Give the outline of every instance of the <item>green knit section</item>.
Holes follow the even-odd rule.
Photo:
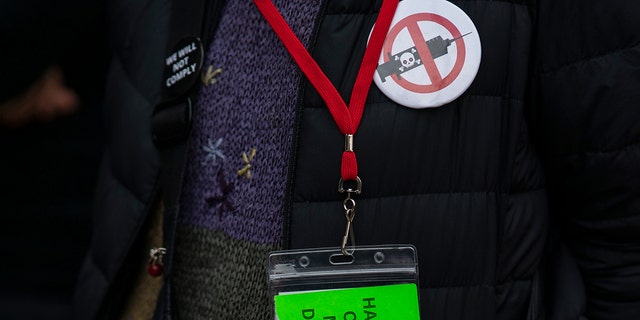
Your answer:
[[[177,235],[175,250],[181,254],[176,254],[171,277],[179,314],[179,319],[246,319],[266,320],[273,318],[273,309],[267,287],[266,264],[268,252],[279,250],[278,246],[251,243],[232,239],[223,233],[191,226],[180,226]]]

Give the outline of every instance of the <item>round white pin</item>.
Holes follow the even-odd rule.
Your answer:
[[[404,106],[421,109],[441,106],[454,100],[464,93],[473,81],[479,68],[481,57],[481,46],[479,36],[474,24],[467,14],[458,7],[445,0],[403,0],[398,6],[385,41],[374,77],[374,82],[387,97]]]

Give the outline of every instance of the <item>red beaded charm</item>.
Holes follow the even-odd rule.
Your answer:
[[[149,263],[148,270],[149,274],[154,277],[158,277],[158,276],[162,275],[163,271],[163,266],[160,264],[156,263],[152,261],[152,262]]]
[[[162,275],[164,270],[162,262],[163,257],[166,253],[166,248],[152,248],[150,251],[150,256],[148,268],[148,271],[151,276],[156,277]]]

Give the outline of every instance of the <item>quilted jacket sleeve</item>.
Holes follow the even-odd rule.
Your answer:
[[[634,1],[565,0],[555,1],[540,0],[537,7],[538,33],[535,54],[535,88],[532,92],[531,124],[546,170],[551,203],[553,237],[550,243],[550,300],[548,304],[551,319],[640,319],[640,2]]]

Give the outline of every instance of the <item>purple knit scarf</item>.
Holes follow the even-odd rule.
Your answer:
[[[226,318],[230,314],[235,318],[250,319],[265,316],[250,316],[247,304],[248,295],[258,296],[265,304],[266,288],[264,281],[263,262],[269,250],[280,248],[282,240],[283,209],[296,104],[301,72],[251,0],[228,1],[218,29],[205,58],[203,81],[207,82],[201,89],[194,113],[194,120],[181,201],[182,205],[175,251],[176,263],[172,274],[180,311],[183,317]],[[308,45],[319,8],[319,0],[309,1],[275,0],[275,4],[303,44]]]

